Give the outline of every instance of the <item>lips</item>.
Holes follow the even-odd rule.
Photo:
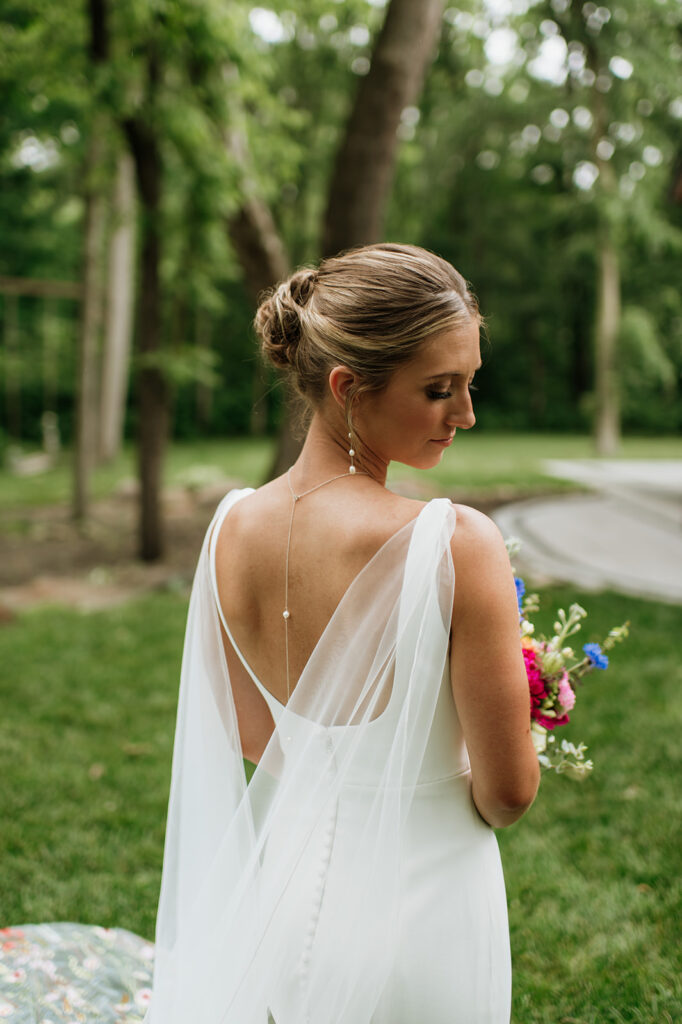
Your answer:
[[[433,439],[433,442],[436,443],[441,444],[445,446],[449,446],[454,439],[454,435],[446,438],[440,439]]]

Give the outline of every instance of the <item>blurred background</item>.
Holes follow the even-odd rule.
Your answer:
[[[141,505],[138,550],[149,561],[165,551],[160,494],[169,443],[209,442],[217,438],[274,438],[286,417],[281,388],[260,363],[250,325],[258,293],[297,266],[350,246],[386,238],[430,247],[454,263],[472,283],[488,321],[488,345],[477,398],[478,431],[591,435],[599,455],[622,453],[621,437],[679,437],[682,415],[679,388],[682,359],[682,148],[681,11],[677,0],[623,0],[608,6],[557,0],[472,0],[460,9],[432,0],[416,5],[403,0],[294,0],[262,8],[243,2],[166,0],[158,3],[8,1],[0,43],[3,114],[0,123],[0,453],[9,472],[24,477],[70,464],[67,497],[75,520],[87,520],[92,491],[120,476],[118,460],[136,448]],[[291,463],[291,451],[281,436],[278,469]]]
[[[556,559],[529,563],[539,582],[574,581],[556,600],[583,600],[577,585],[617,590],[585,597],[600,629],[629,617],[641,624],[618,677],[579,732],[602,747],[611,772],[580,798],[560,779],[529,821],[507,839],[511,909],[521,969],[516,1009],[524,1021],[672,1021],[680,1011],[679,975],[663,923],[680,903],[670,766],[680,755],[659,725],[680,723],[679,670],[672,643],[680,628],[680,560],[682,305],[682,9],[678,0],[461,0],[276,0],[264,7],[238,0],[4,0],[0,28],[0,597],[4,772],[11,781],[3,812],[5,886],[0,889],[0,922],[66,919],[125,925],[150,937],[157,891],[179,661],[188,589],[202,537],[218,500],[231,485],[256,485],[292,463],[299,438],[285,388],[259,359],[251,323],[258,295],[296,267],[349,247],[385,239],[427,246],[452,262],[474,286],[488,326],[475,403],[478,422],[426,476],[396,466],[390,484],[418,497],[446,495],[496,514],[502,505],[546,501],[549,518],[526,532]],[[641,576],[619,572],[638,546],[623,526],[607,571],[573,576],[566,562],[597,562],[614,530],[613,510],[565,503],[596,498],[594,490],[659,530],[640,550]],[[536,855],[552,866],[540,906],[519,900],[539,881],[528,873]],[[599,905],[589,980],[580,918]],[[538,949],[538,930],[564,949],[567,995],[553,973],[558,953]],[[526,517],[502,519],[522,533]],[[586,836],[575,822],[601,822]],[[585,524],[603,524],[595,540]]]

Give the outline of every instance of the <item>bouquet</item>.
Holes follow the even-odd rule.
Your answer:
[[[609,663],[607,652],[628,636],[629,622],[611,629],[602,643],[585,643],[582,648],[582,656],[576,655],[569,639],[580,631],[588,612],[577,603],[571,605],[567,614],[563,608],[558,610],[552,636],[536,635],[530,616],[540,608],[537,594],[526,595],[525,581],[515,575],[515,581],[519,610],[522,651],[529,684],[532,739],[542,767],[582,781],[592,769],[593,762],[585,758],[586,747],[584,743],[574,744],[564,739],[558,743],[553,731],[569,722],[583,677],[594,670],[606,670]],[[506,545],[511,558],[519,551],[520,542],[510,539]]]

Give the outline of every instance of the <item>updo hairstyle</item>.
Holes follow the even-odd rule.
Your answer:
[[[476,300],[463,277],[447,261],[420,247],[394,244],[379,244],[355,249],[323,261],[317,269],[301,269],[268,293],[258,310],[253,324],[261,340],[263,354],[277,367],[287,371],[297,391],[309,406],[316,407],[328,393],[328,375],[334,366],[344,364],[358,376],[359,382],[348,395],[346,413],[359,392],[380,391],[386,386],[393,371],[413,358],[426,337],[481,320]]]

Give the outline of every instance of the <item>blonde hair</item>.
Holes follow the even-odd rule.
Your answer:
[[[347,409],[360,391],[379,391],[385,387],[392,373],[415,356],[425,337],[481,320],[476,298],[459,272],[445,260],[420,247],[385,243],[359,248],[322,261],[318,269],[303,268],[269,292],[257,311],[254,324],[261,341],[263,354],[276,366],[288,372],[295,387],[308,406],[317,406],[327,393],[329,371],[342,363],[358,375],[359,383],[348,396]]]

